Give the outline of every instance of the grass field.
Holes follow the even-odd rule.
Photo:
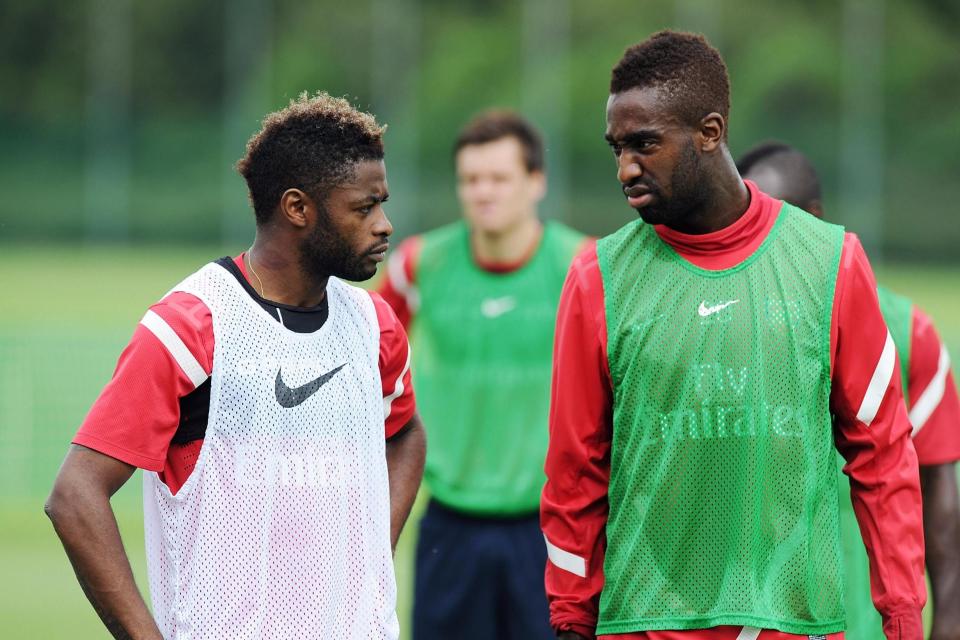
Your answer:
[[[1,247],[0,252],[0,290],[4,298],[0,322],[0,562],[5,578],[0,584],[0,613],[4,638],[102,638],[106,635],[75,581],[72,570],[42,510],[43,501],[73,433],[102,386],[108,380],[119,353],[146,308],[185,275],[213,257],[241,250],[237,247],[227,249],[71,249],[40,247]],[[910,295],[933,316],[953,354],[960,352],[960,267],[891,267],[879,269],[880,279],[896,290]],[[138,476],[114,498],[122,532],[141,588],[146,588]],[[413,518],[397,552],[400,622],[406,630],[410,603],[412,550],[416,529]]]

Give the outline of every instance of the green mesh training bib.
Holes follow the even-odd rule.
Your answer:
[[[569,265],[584,236],[557,223],[546,223],[539,247],[529,262],[516,271],[500,274],[484,271],[476,265],[471,253],[467,226],[457,223],[425,234],[415,276],[422,304],[412,325],[413,373],[419,411],[430,435],[424,477],[433,497],[448,506],[480,515],[512,515],[536,512],[545,478],[543,469],[548,437],[548,415],[554,328],[559,297]]]
[[[847,615],[847,637],[853,640],[884,640],[881,617],[874,607],[871,597],[868,559],[850,498],[849,479],[841,473],[841,503],[840,516],[843,556],[846,578],[845,600]],[[913,304],[911,300],[894,293],[882,286],[878,286],[880,307],[898,354],[905,401],[908,397],[907,383],[909,370]],[[845,461],[838,454],[841,469]]]
[[[844,231],[784,203],[773,230],[754,254],[734,268],[707,272],[683,260],[641,220],[598,242],[598,255],[604,286],[609,363],[614,393],[605,583],[601,596],[598,634],[663,629],[691,629],[740,624],[800,634],[822,634],[843,630],[843,584],[837,514],[837,477],[829,407],[831,310]]]

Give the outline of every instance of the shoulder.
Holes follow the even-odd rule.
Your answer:
[[[547,221],[544,225],[544,236],[556,258],[566,266],[570,264],[571,260],[589,243],[594,243],[595,239],[556,221]]]
[[[365,291],[364,294],[368,296],[373,306],[381,334],[399,331],[403,331],[402,325],[397,315],[393,309],[379,293],[371,291]]]
[[[444,225],[423,233],[419,237],[419,247],[421,255],[427,255],[428,253],[441,252],[453,248],[459,248],[463,243],[463,239],[469,235],[469,230],[466,224],[462,219],[457,221]]]
[[[463,220],[457,220],[455,221],[435,228],[419,235],[420,241],[425,245],[433,245],[446,243],[455,241],[460,237],[468,233],[468,228],[466,224]]]
[[[914,306],[912,300],[902,295],[891,290],[882,284],[878,284],[877,289],[878,296],[882,307],[888,306],[892,307],[895,306],[900,309],[912,309]],[[923,313],[918,308],[917,310],[921,314]]]

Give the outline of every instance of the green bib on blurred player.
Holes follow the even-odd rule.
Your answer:
[[[660,629],[692,629],[728,625],[773,628],[796,634],[822,634],[844,629],[843,580],[840,553],[836,464],[829,407],[831,310],[844,231],[785,204],[774,227],[762,245],[745,262],[724,271],[706,271],[689,264],[657,236],[653,227],[638,220],[597,243],[604,286],[610,372],[615,390],[607,542],[598,634]]]
[[[422,305],[416,312],[412,330],[414,384],[420,413],[430,432],[424,477],[434,498],[443,504],[465,512],[488,516],[529,514],[536,511],[545,477],[543,467],[548,438],[548,415],[554,326],[561,289],[571,260],[585,237],[561,224],[547,222],[536,253],[519,269],[506,273],[491,273],[478,267],[472,254],[466,224],[456,223],[425,234],[416,269],[416,280]]]
[[[853,640],[884,640],[881,617],[873,605],[871,596],[868,559],[855,517],[850,497],[848,479],[842,475],[841,507],[840,514],[844,562],[847,578],[846,599],[847,621],[847,637]],[[878,290],[880,308],[895,345],[899,359],[904,397],[909,406],[907,381],[909,369],[913,305],[912,301],[881,286]],[[840,467],[845,463],[841,456]]]

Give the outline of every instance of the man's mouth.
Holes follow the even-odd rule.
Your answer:
[[[652,202],[654,195],[650,189],[641,185],[631,185],[633,186],[624,187],[623,191],[631,207],[636,209],[646,206]]]
[[[373,247],[369,252],[368,250],[367,255],[377,262],[381,262],[385,259],[385,255],[389,248],[389,243],[384,243]]]

